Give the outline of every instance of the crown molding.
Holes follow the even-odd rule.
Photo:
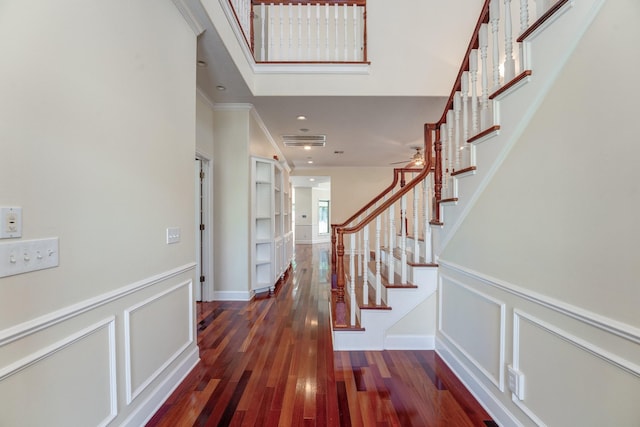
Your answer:
[[[196,17],[196,16],[187,4],[182,0],[172,0],[172,1],[187,23],[193,31],[196,36],[198,36],[204,32],[205,28]]]

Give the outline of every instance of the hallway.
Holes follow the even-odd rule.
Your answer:
[[[493,426],[490,416],[483,410],[433,351],[333,352],[329,314],[329,245],[297,245],[293,271],[273,297],[246,302],[215,302],[198,304],[198,340],[201,361],[151,419],[147,426],[363,426]]]

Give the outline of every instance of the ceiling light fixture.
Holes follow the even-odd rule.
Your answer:
[[[206,67],[208,65],[206,61],[202,60],[198,60],[197,63],[196,63],[198,67]]]
[[[309,145],[305,145],[304,148],[304,150],[308,150],[307,151],[311,150],[311,146]]]
[[[315,178],[309,178],[310,183],[311,182],[314,182],[315,180]]]
[[[216,88],[219,91],[225,91],[226,89],[226,87],[221,85],[217,85]]]
[[[306,120],[307,120],[307,117],[303,115],[298,115],[296,118],[296,119],[301,121]]]
[[[307,163],[309,164],[313,164],[313,160],[308,160]]]

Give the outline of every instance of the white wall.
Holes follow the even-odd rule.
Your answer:
[[[214,219],[214,255],[214,285],[215,289],[214,300],[246,300],[250,298],[250,265],[250,199],[249,112],[250,106],[216,105],[214,112]]]
[[[377,195],[393,181],[393,167],[335,167],[333,168],[306,168],[293,171],[291,176],[329,176],[331,180],[331,203],[330,208],[331,212],[330,221],[335,224],[346,220],[366,203]]]
[[[640,393],[640,320],[638,313],[640,265],[635,260],[640,231],[637,219],[640,212],[635,161],[640,155],[636,132],[637,100],[640,95],[640,85],[635,72],[640,65],[638,56],[630,55],[640,39],[640,4],[632,0],[606,2],[517,143],[440,257],[440,314],[438,335],[444,355],[485,400],[511,414],[511,424],[561,426],[640,425],[637,397]],[[507,385],[506,365],[513,365],[525,376],[524,399],[512,398]]]
[[[198,359],[193,319],[194,215],[193,157],[195,149],[195,36],[171,1],[33,1],[5,0],[0,15],[0,122],[0,180],[3,184],[0,205],[23,207],[23,240],[59,236],[59,267],[0,279],[0,425],[67,425],[142,424]],[[179,244],[165,244],[166,227],[180,227],[182,236]]]
[[[312,201],[312,189],[309,187],[295,187],[295,244],[313,244],[313,224]]]

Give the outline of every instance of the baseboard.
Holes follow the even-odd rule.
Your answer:
[[[494,394],[490,392],[484,384],[479,381],[475,376],[441,339],[436,336],[435,343],[435,348],[436,352],[475,398],[491,416],[496,423],[501,426],[514,426],[519,427],[523,425],[504,405]]]
[[[384,349],[389,350],[435,350],[435,337],[432,335],[392,335],[385,337]]]
[[[138,427],[146,424],[179,385],[199,362],[199,350],[196,346],[165,378],[161,383],[144,401],[140,403],[128,417],[122,422],[122,426]]]
[[[214,291],[214,301],[250,301],[253,296],[251,292],[247,291]]]

